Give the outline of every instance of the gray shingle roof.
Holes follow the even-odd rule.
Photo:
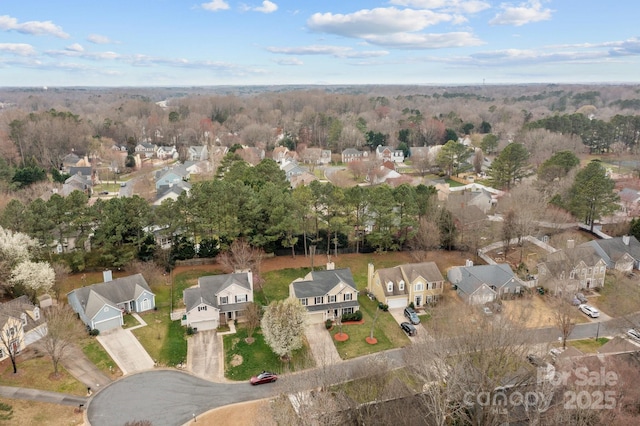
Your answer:
[[[69,294],[74,293],[88,317],[91,318],[106,304],[114,306],[118,304],[130,301],[135,299],[145,290],[153,294],[142,274],[137,274],[126,277],[118,278],[111,281],[95,284],[77,289],[73,290]]]
[[[498,264],[494,265],[489,265],[463,266],[452,268],[448,271],[448,278],[451,283],[456,285],[464,294],[472,294],[484,284],[497,289],[514,286],[521,286],[522,284],[513,272],[508,264]],[[511,282],[512,278],[515,281]]]
[[[202,303],[218,308],[223,312],[239,310],[243,309],[246,303],[219,305],[217,295],[234,284],[246,289],[249,293],[253,291],[247,273],[231,273],[233,274],[213,275],[198,278],[198,285],[184,290],[183,296],[187,311],[191,310],[196,306]]]
[[[347,286],[352,288],[353,290],[357,290],[353,277],[349,268],[343,269],[312,271],[308,276],[312,279],[292,282],[295,297],[300,298],[306,298],[326,295],[333,288],[342,283]]]
[[[22,314],[26,314],[27,324],[22,327],[26,333],[44,322],[44,318],[41,312],[40,319],[35,321],[28,312],[33,312],[36,307],[29,299],[26,295],[22,295],[22,296],[7,302],[0,304],[0,326],[4,326],[4,325],[10,317],[21,320]]]
[[[589,245],[595,248],[602,257],[607,261],[616,262],[626,253],[627,253],[637,261],[640,261],[640,242],[633,236],[626,237],[619,237],[608,239],[593,240],[579,246],[580,247],[584,245]],[[627,237],[628,239],[628,245],[624,242]]]

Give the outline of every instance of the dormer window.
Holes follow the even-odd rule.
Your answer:
[[[387,291],[389,292],[393,292],[393,282],[389,281],[387,284]]]
[[[405,283],[404,280],[400,280],[398,284],[399,288],[400,291],[404,291],[405,287]]]
[[[27,318],[26,313],[22,313],[21,316],[21,321],[23,325],[27,325]]]
[[[40,319],[40,312],[39,307],[35,307],[33,312],[34,314],[34,318],[36,321]]]

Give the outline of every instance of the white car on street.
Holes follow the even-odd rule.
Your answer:
[[[597,318],[600,316],[600,312],[594,307],[590,305],[586,304],[581,304],[580,306],[579,304],[579,309],[588,316],[592,318]]]

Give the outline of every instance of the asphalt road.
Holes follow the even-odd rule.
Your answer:
[[[155,370],[129,376],[112,383],[93,396],[88,405],[87,418],[92,426],[108,426],[122,424],[135,420],[150,420],[154,426],[173,426],[183,424],[200,414],[216,408],[235,403],[267,398],[300,387],[300,383],[304,383],[307,389],[319,386],[323,376],[328,374],[336,381],[340,381],[347,377],[354,377],[360,367],[370,358],[384,356],[393,368],[404,365],[402,349],[394,349],[383,353],[358,358],[325,367],[282,376],[277,383],[255,386],[245,383],[213,383],[183,372],[174,370]],[[601,322],[594,322],[576,325],[569,338],[573,340],[620,334],[630,327],[630,320],[640,324],[640,315],[636,315],[631,318]],[[556,327],[529,330],[535,343],[556,342],[561,335]]]
[[[193,419],[193,414],[198,415],[211,409],[239,402],[265,398],[275,395],[276,388],[270,385],[252,386],[247,382],[235,384],[222,384],[210,382],[180,371],[170,370],[155,370],[125,377],[104,388],[91,399],[87,412],[87,418],[92,426],[105,426],[122,425],[129,421],[148,420],[155,426],[174,426],[183,424]]]

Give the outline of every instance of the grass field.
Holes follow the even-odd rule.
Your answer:
[[[253,335],[254,339],[253,343],[249,344],[245,341],[247,334],[246,328],[239,326],[236,334],[223,336],[225,355],[225,377],[232,380],[247,380],[252,376],[264,370],[273,372],[279,374],[286,372],[300,370],[313,367],[314,363],[311,354],[307,345],[293,353],[292,358],[288,363],[283,362],[270,348],[266,343],[260,331],[256,330]]]
[[[596,353],[599,348],[609,341],[609,339],[604,337],[596,339],[587,339],[568,341],[567,344],[574,347],[584,353]]]

